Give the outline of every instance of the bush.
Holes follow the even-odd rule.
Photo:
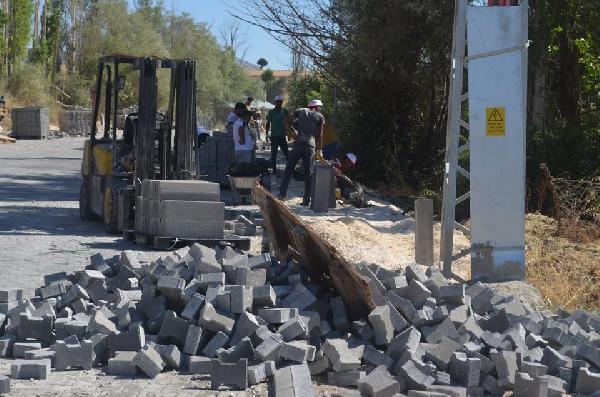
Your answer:
[[[50,91],[50,84],[42,68],[38,65],[27,63],[23,63],[16,66],[12,74],[6,82],[4,89],[8,96],[12,107],[19,106],[41,106],[50,107],[53,103],[52,97]]]

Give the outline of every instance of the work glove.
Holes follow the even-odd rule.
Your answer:
[[[316,153],[316,157],[315,155],[316,160],[320,160],[318,161],[324,160],[324,159],[323,155],[322,150],[317,150]]]

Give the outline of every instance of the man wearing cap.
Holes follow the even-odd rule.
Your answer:
[[[287,161],[288,155],[288,146],[286,136],[286,130],[285,121],[289,115],[289,111],[285,108],[282,107],[283,101],[283,97],[278,95],[275,99],[275,108],[270,110],[267,115],[265,128],[267,140],[270,138],[271,148],[271,159],[273,172],[277,173],[276,161],[279,147],[282,151]]]
[[[286,121],[286,126],[288,130],[292,130],[295,138],[291,153],[289,155],[284,174],[280,187],[279,198],[283,200],[286,198],[288,185],[298,160],[303,159],[305,175],[305,187],[302,205],[309,205],[310,199],[311,180],[315,158],[315,148],[316,150],[316,157],[322,159],[322,139],[325,122],[325,117],[321,114],[322,103],[319,99],[315,99],[308,103],[308,108],[301,108],[296,110]]]
[[[352,153],[346,153],[341,160],[336,158],[332,163],[332,164],[336,171],[336,178],[337,186],[340,190],[342,197],[348,198],[350,194],[355,190],[354,186],[347,181],[348,180],[341,175],[343,174],[347,174],[348,171],[354,169],[356,165],[357,160],[357,156]]]

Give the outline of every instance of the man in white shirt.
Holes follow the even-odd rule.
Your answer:
[[[239,102],[235,104],[234,111],[229,113],[226,120],[226,128],[227,132],[232,131],[234,123],[239,120],[240,116],[243,112],[247,110],[246,105],[243,103]]]
[[[235,161],[239,163],[248,163],[253,161],[255,143],[250,128],[248,124],[252,113],[246,110],[240,115],[240,117],[233,125],[233,137],[235,148]]]

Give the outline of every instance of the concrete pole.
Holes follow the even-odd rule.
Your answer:
[[[434,264],[433,257],[433,251],[434,247],[433,238],[433,200],[431,199],[420,198],[415,200],[415,216],[416,220],[415,241],[415,260],[418,264],[426,266],[431,266]]]

